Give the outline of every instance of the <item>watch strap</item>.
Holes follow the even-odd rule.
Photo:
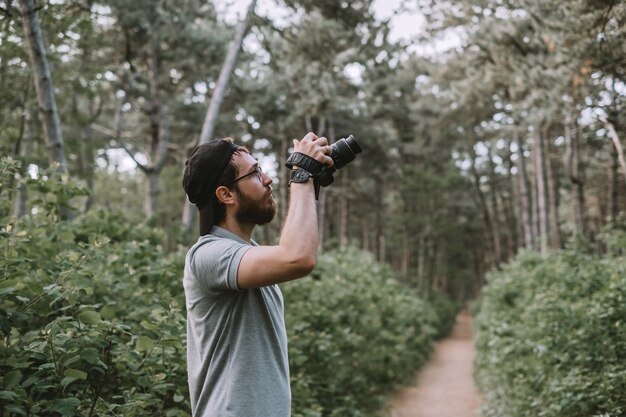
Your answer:
[[[299,167],[291,171],[289,185],[293,182],[299,183],[303,183],[309,180],[312,176],[312,174],[306,170],[302,168]],[[305,179],[302,175],[306,175]],[[305,174],[300,174],[303,173]]]

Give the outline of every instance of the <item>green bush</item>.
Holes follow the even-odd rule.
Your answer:
[[[18,221],[7,216],[7,189],[3,187],[0,227],[1,238],[0,307],[0,400],[2,415],[55,416],[141,416],[150,415],[189,416],[184,346],[185,326],[180,278],[182,269],[181,256],[165,256],[159,245],[163,238],[158,232],[140,225],[129,224],[119,215],[98,211],[70,220],[60,220],[59,211],[71,201],[72,196],[85,194],[80,187],[51,172],[45,173],[37,180],[26,180],[38,211]],[[4,186],[18,167],[15,162],[4,160],[0,167],[4,175],[0,180]]]
[[[585,417],[604,414],[626,415],[626,293],[626,260],[623,255],[626,232],[616,230],[605,235],[606,247],[610,252],[603,258],[585,253],[584,248],[573,248],[544,257],[534,253],[524,253],[501,271],[489,275],[488,284],[483,290],[478,314],[475,321],[477,355],[475,365],[475,376],[483,395],[483,414],[488,417],[551,416]]]
[[[437,309],[413,290],[401,286],[388,269],[372,261],[366,254],[353,250],[344,250],[322,256],[311,278],[285,284],[282,289],[285,297],[293,396],[293,417],[341,417],[374,415],[382,409],[384,396],[399,384],[411,377],[428,356],[435,338],[450,328],[455,312],[452,303],[441,297],[436,298]]]
[[[19,221],[9,216],[10,184],[18,170],[19,164],[6,158],[0,162],[0,323],[0,416],[190,416],[186,375],[184,295],[182,286],[183,252],[167,255],[162,247],[163,233],[141,224],[130,223],[119,213],[95,210],[67,221],[60,218],[75,197],[85,195],[84,188],[53,172],[41,173],[40,178],[21,180],[29,189],[31,204],[38,209]],[[425,359],[435,338],[448,330],[454,318],[455,307],[442,296],[433,295],[428,301],[395,281],[390,271],[354,249],[322,256],[312,277],[284,285],[295,416],[373,416],[382,406],[384,393],[411,376]]]

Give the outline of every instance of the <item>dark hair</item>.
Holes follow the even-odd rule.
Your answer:
[[[199,215],[200,235],[203,236],[209,233],[212,226],[217,224],[224,220],[226,213],[225,205],[218,200],[214,195],[211,199],[203,208],[199,209]],[[216,187],[225,186],[232,190],[238,190],[238,185],[234,181],[238,174],[238,168],[237,166],[231,156],[231,158],[219,178]],[[249,153],[248,149],[242,146],[238,146],[233,155],[243,152]],[[230,137],[223,140],[232,141]]]

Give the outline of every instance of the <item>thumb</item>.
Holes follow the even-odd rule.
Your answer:
[[[297,147],[298,143],[299,145],[299,140],[295,139],[293,139],[293,142],[294,148]]]

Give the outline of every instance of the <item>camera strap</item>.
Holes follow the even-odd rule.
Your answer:
[[[294,164],[310,173],[315,177],[321,173],[324,167],[322,163],[307,155],[299,152],[295,152],[290,155],[285,164],[288,168],[293,169]]]

